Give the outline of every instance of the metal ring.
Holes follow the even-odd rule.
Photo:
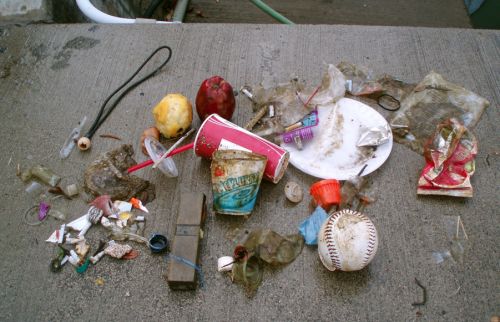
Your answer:
[[[393,96],[388,94],[381,94],[377,99],[377,104],[384,109],[388,111],[397,111],[401,106],[401,105],[400,101]],[[394,109],[392,109],[388,108],[380,103],[380,99],[385,96],[390,98],[394,101],[397,102],[397,107]]]

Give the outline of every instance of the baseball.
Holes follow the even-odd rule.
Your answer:
[[[355,271],[360,270],[370,263],[374,257],[378,246],[378,238],[376,228],[370,219],[364,215],[356,211],[345,209],[334,213],[323,223],[318,235],[318,250],[321,261],[326,268],[331,271],[339,270],[344,271]]]

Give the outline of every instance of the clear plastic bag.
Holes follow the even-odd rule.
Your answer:
[[[394,139],[399,143],[406,145],[418,153],[423,154],[426,141],[433,135],[438,124],[451,118],[456,118],[465,126],[472,130],[478,122],[485,109],[489,106],[489,102],[485,99],[470,91],[460,86],[447,81],[439,74],[432,72],[425,77],[401,103],[401,109],[390,119],[390,124],[394,134]]]

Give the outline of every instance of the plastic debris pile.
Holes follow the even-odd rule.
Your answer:
[[[81,274],[107,256],[119,259],[135,259],[139,254],[138,249],[124,242],[142,243],[154,253],[170,252],[168,281],[171,289],[195,289],[197,281],[203,283],[198,245],[204,234],[202,226],[207,214],[205,193],[182,194],[176,228],[171,250],[167,237],[154,233],[149,239],[144,237],[146,218],[151,215],[145,205],[156,198],[155,185],[131,173],[151,165],[170,179],[180,175],[172,156],[193,148],[196,156],[211,160],[210,173],[211,182],[205,182],[207,189],[212,191],[212,208],[215,213],[227,216],[250,216],[258,199],[262,178],[276,184],[284,177],[289,162],[302,171],[320,179],[308,189],[314,211],[299,224],[298,232],[284,236],[270,229],[255,229],[238,242],[231,255],[218,258],[219,272],[229,272],[232,280],[243,285],[250,293],[254,293],[262,282],[264,265],[275,266],[290,264],[299,256],[305,244],[314,248],[317,244],[319,259],[328,270],[353,271],[363,269],[374,259],[378,245],[378,233],[373,221],[361,212],[376,199],[366,178],[386,161],[391,152],[393,139],[424,155],[426,164],[419,179],[417,193],[472,197],[471,177],[475,170],[474,158],[477,152],[477,140],[471,132],[489,103],[474,93],[447,81],[439,74],[431,72],[419,84],[409,84],[388,75],[377,76],[368,68],[344,62],[336,65],[329,64],[319,84],[309,85],[295,78],[286,83],[272,87],[244,85],[239,91],[252,101],[254,115],[243,128],[229,121],[236,108],[233,87],[218,75],[203,81],[197,94],[195,108],[202,124],[199,129],[192,128],[193,106],[187,97],[179,93],[168,94],[151,110],[155,125],[147,128],[140,137],[141,150],[152,159],[137,165],[132,145],[126,144],[104,154],[88,165],[83,174],[84,189],[93,199],[83,215],[68,222],[66,214],[53,206],[54,199],[44,194],[37,204],[26,211],[25,220],[28,225],[38,225],[51,216],[63,222],[46,241],[57,246],[57,255],[49,263],[53,272],[59,272],[68,261]],[[27,185],[26,192],[34,195],[49,185],[47,193],[69,200],[78,197],[82,189],[72,182],[60,187],[61,177],[45,166],[36,165],[24,171],[18,170],[18,175]],[[433,257],[438,264],[450,257],[461,262],[463,246],[468,238],[462,223],[458,217],[464,238],[457,232],[451,239],[451,250],[433,253]],[[288,181],[283,193],[291,206],[297,205],[305,199],[301,182]],[[69,157],[86,123],[84,116],[64,143],[60,153],[62,160]],[[104,111],[104,103],[87,135],[80,138],[86,145],[81,150],[89,150],[91,138],[118,103]],[[107,237],[97,245],[91,245],[85,235],[94,226],[103,226]],[[194,142],[178,146],[196,131]],[[164,146],[167,138],[177,140],[169,149]],[[377,112],[376,108],[384,108],[385,118]]]

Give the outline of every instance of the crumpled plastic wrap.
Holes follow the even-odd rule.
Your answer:
[[[249,252],[254,252],[265,262],[272,265],[287,264],[293,261],[302,251],[304,244],[304,238],[299,234],[295,234],[283,236],[269,229],[257,229],[259,230],[252,231],[243,245]]]
[[[451,119],[437,126],[436,132],[432,139],[425,148],[424,155],[426,160],[426,164],[419,179],[418,184],[417,194],[432,195],[443,195],[461,197],[472,197],[473,191],[470,181],[470,178],[475,170],[475,163],[474,159],[477,152],[477,140],[471,132],[456,119]]]
[[[293,261],[302,251],[304,244],[304,238],[299,234],[295,234],[283,236],[269,229],[258,229],[249,234],[245,242],[237,247],[244,249],[246,255],[242,258],[236,261],[233,265],[232,273],[233,281],[241,283],[250,292],[255,291],[261,283],[263,270],[262,261],[272,265],[288,264]]]
[[[391,118],[390,123],[393,130],[395,140],[399,143],[406,145],[418,153],[423,154],[426,141],[434,134],[437,125],[442,122],[451,118],[455,118],[461,123],[469,129],[473,129],[478,122],[485,109],[489,106],[489,102],[485,99],[470,91],[462,87],[447,81],[439,73],[431,72],[425,77],[401,103],[401,109]]]
[[[274,117],[265,117],[260,121],[267,128],[272,128],[272,130],[266,132],[266,135],[280,133],[284,132],[285,128],[300,121],[318,105],[323,105],[335,102],[345,95],[345,77],[333,64],[329,64],[325,73],[319,86],[309,86],[302,83],[296,78],[291,80],[289,83],[281,84],[275,87],[267,88],[262,85],[254,86],[252,99],[255,104],[255,110],[258,110],[264,106],[274,106]]]
[[[342,72],[345,77],[346,81],[346,87],[348,92],[354,96],[367,95],[378,92],[383,90],[382,85],[378,82],[376,77],[373,71],[364,66],[360,66],[347,62],[342,62],[337,65],[338,69]]]

